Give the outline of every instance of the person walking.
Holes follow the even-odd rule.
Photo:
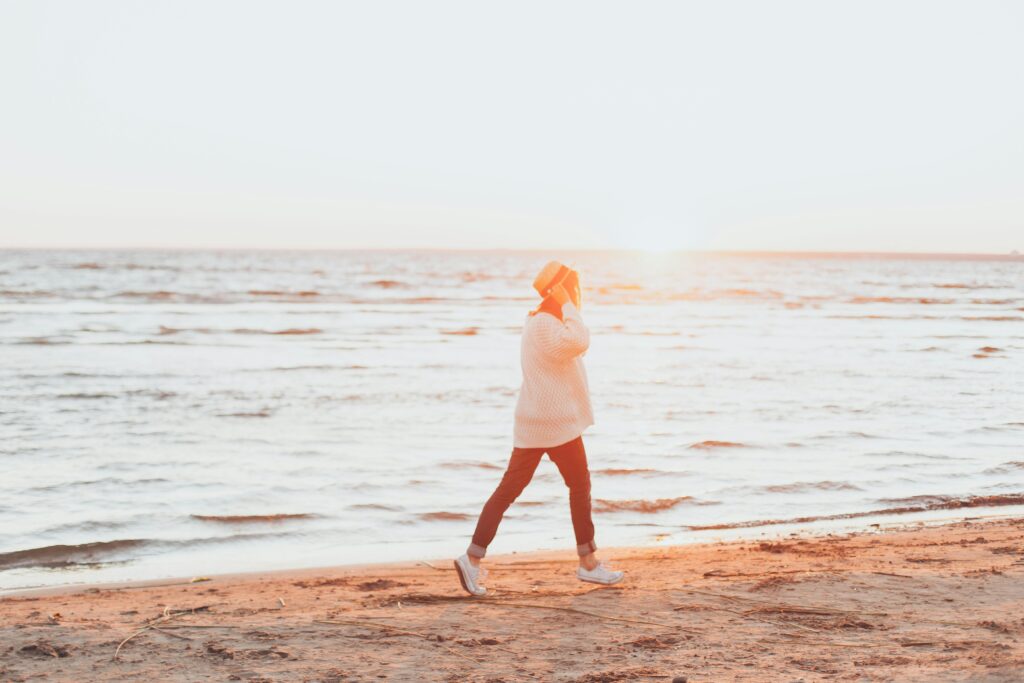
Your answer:
[[[579,273],[556,260],[546,264],[532,284],[542,298],[540,305],[527,316],[522,333],[520,352],[523,378],[515,411],[512,452],[501,480],[481,511],[472,539],[466,551],[454,563],[462,588],[473,596],[486,595],[484,580],[488,571],[480,565],[506,511],[526,487],[545,453],[555,463],[569,491],[570,510],[579,561],[577,579],[607,585],[621,581],[624,573],[597,559],[591,510],[591,481],[581,433],[594,422],[586,373],[582,358],[589,346],[590,334],[581,317],[581,291]]]

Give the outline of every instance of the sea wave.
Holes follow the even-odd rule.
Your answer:
[[[129,560],[146,550],[154,552],[193,548],[201,546],[228,544],[240,541],[264,539],[286,535],[280,532],[252,533],[170,540],[158,539],[124,539],[86,543],[74,545],[54,545],[4,553],[0,553],[0,571],[17,568],[34,567],[55,568],[90,565]]]
[[[32,492],[44,492],[83,487],[95,487],[99,485],[122,487],[136,487],[141,485],[169,483],[168,478],[154,477],[135,479],[125,479],[118,477],[105,477],[99,479],[67,481],[32,487],[25,490]]]
[[[426,521],[459,521],[472,519],[471,514],[445,511],[436,511],[419,514],[419,519]]]
[[[688,525],[683,528],[694,531],[736,529],[787,524],[802,524],[822,521],[852,519],[872,516],[906,514],[935,510],[947,510],[968,508],[1024,505],[1024,493],[1000,495],[978,496],[959,498],[948,496],[924,496],[916,497],[924,500],[920,504],[830,515],[823,515],[778,519],[755,520],[711,525]]]
[[[291,372],[296,371],[315,371],[319,372],[328,371],[361,370],[369,370],[369,366],[357,364],[339,365],[332,365],[325,364],[321,365],[305,365],[251,368],[246,368],[238,372],[252,373]]]
[[[858,304],[883,303],[902,304],[921,304],[925,305],[944,304],[950,304],[955,303],[956,299],[943,299],[924,297],[900,297],[878,296],[874,297],[864,296],[857,296],[849,300],[849,303]]]
[[[267,418],[272,416],[273,412],[269,408],[256,411],[244,411],[225,413],[218,413],[217,417],[242,418]]]
[[[1018,321],[1024,321],[1024,317],[1018,316],[962,316],[961,319],[967,321],[993,321],[997,322]],[[1024,310],[1023,308],[1018,310]]]
[[[311,513],[280,513],[278,514],[236,515],[208,515],[194,514],[190,516],[198,521],[230,524],[276,523],[286,521],[305,519],[312,519],[319,516]]]
[[[282,297],[303,299],[304,298],[317,297],[321,295],[320,291],[312,290],[286,291],[279,290],[248,290],[248,294],[252,296],[280,298]]]
[[[789,484],[775,485],[768,485],[761,487],[761,490],[771,493],[800,493],[810,491],[840,491],[844,490],[855,491],[863,490],[859,487],[847,482],[826,481],[815,482],[797,482]]]
[[[1009,461],[997,466],[984,470],[984,474],[1009,474],[1014,473],[1019,470],[1024,470],[1024,461]]]
[[[449,469],[456,469],[477,468],[497,470],[505,469],[504,467],[494,463],[483,461],[450,461],[441,463],[437,466]]]
[[[62,296],[62,294],[56,292],[44,290],[0,290],[0,298],[52,298]]]
[[[5,553],[0,553],[0,571],[25,567],[61,567],[73,565],[91,564],[101,561],[109,561],[114,557],[145,545],[149,541],[142,539],[125,539],[112,541],[86,543],[75,545],[55,545]]]
[[[290,328],[279,330],[274,330],[251,328],[218,329],[212,328],[177,328],[160,325],[158,335],[173,335],[183,333],[210,334],[231,334],[254,335],[307,335],[322,334],[324,330],[317,328]]]
[[[942,504],[955,499],[955,496],[947,495],[929,495],[925,494],[906,497],[894,498],[880,498],[877,502],[889,505],[906,506],[922,505],[926,506]]]
[[[745,444],[736,442],[713,440],[706,440],[692,444],[687,448],[693,449],[706,450],[721,448],[743,448],[750,447]]]
[[[618,500],[594,499],[593,513],[606,513],[628,511],[646,513],[655,513],[670,509],[682,504],[693,505],[717,505],[719,501],[702,501],[690,496],[679,496],[681,497],[654,499]]]

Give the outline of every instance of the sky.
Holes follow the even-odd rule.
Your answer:
[[[1024,244],[1024,3],[977,0],[617,2],[283,1],[0,0],[0,247],[475,248],[602,248],[1005,253]]]

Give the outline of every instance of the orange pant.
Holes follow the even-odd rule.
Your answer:
[[[558,468],[569,491],[570,510],[577,546],[577,555],[584,556],[597,550],[594,540],[594,527],[591,515],[591,482],[582,435],[571,441],[557,446],[546,448],[514,448],[501,481],[484,506],[477,523],[467,554],[481,558],[485,556],[487,547],[494,537],[504,513],[529,483],[543,455],[547,453]]]

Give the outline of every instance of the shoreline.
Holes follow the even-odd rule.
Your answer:
[[[979,521],[1024,518],[1024,505],[980,506],[937,507],[841,514],[810,519],[779,519],[682,529],[696,535],[686,539],[673,539],[667,531],[664,539],[647,544],[610,544],[599,549],[599,554],[621,550],[652,550],[665,547],[684,547],[793,538],[818,539],[839,534],[843,535],[928,527],[966,521]],[[189,584],[198,576],[181,574],[144,579],[130,579],[57,583],[0,590],[0,601],[7,597],[67,595],[99,589],[106,590],[131,589]],[[448,563],[457,555],[443,556],[350,563],[345,562],[317,565],[203,573],[203,578],[223,580],[243,580],[250,577],[283,575],[340,570],[365,570],[409,567],[425,563]],[[487,559],[559,556],[564,551],[558,547],[490,554]],[[968,516],[954,511],[975,513]]]
[[[836,534],[719,541],[672,546],[600,548],[599,557],[626,571],[626,580],[612,587],[577,581],[572,550],[496,554],[487,558],[489,596],[474,599],[462,592],[449,560],[391,562],[213,576],[203,581],[130,582],[119,586],[65,586],[0,597],[0,680],[103,680],[141,678],[362,681],[415,676],[419,680],[511,681],[537,679],[591,683],[622,680],[790,680],[1012,681],[1024,674],[1024,516],[1005,516]]]

